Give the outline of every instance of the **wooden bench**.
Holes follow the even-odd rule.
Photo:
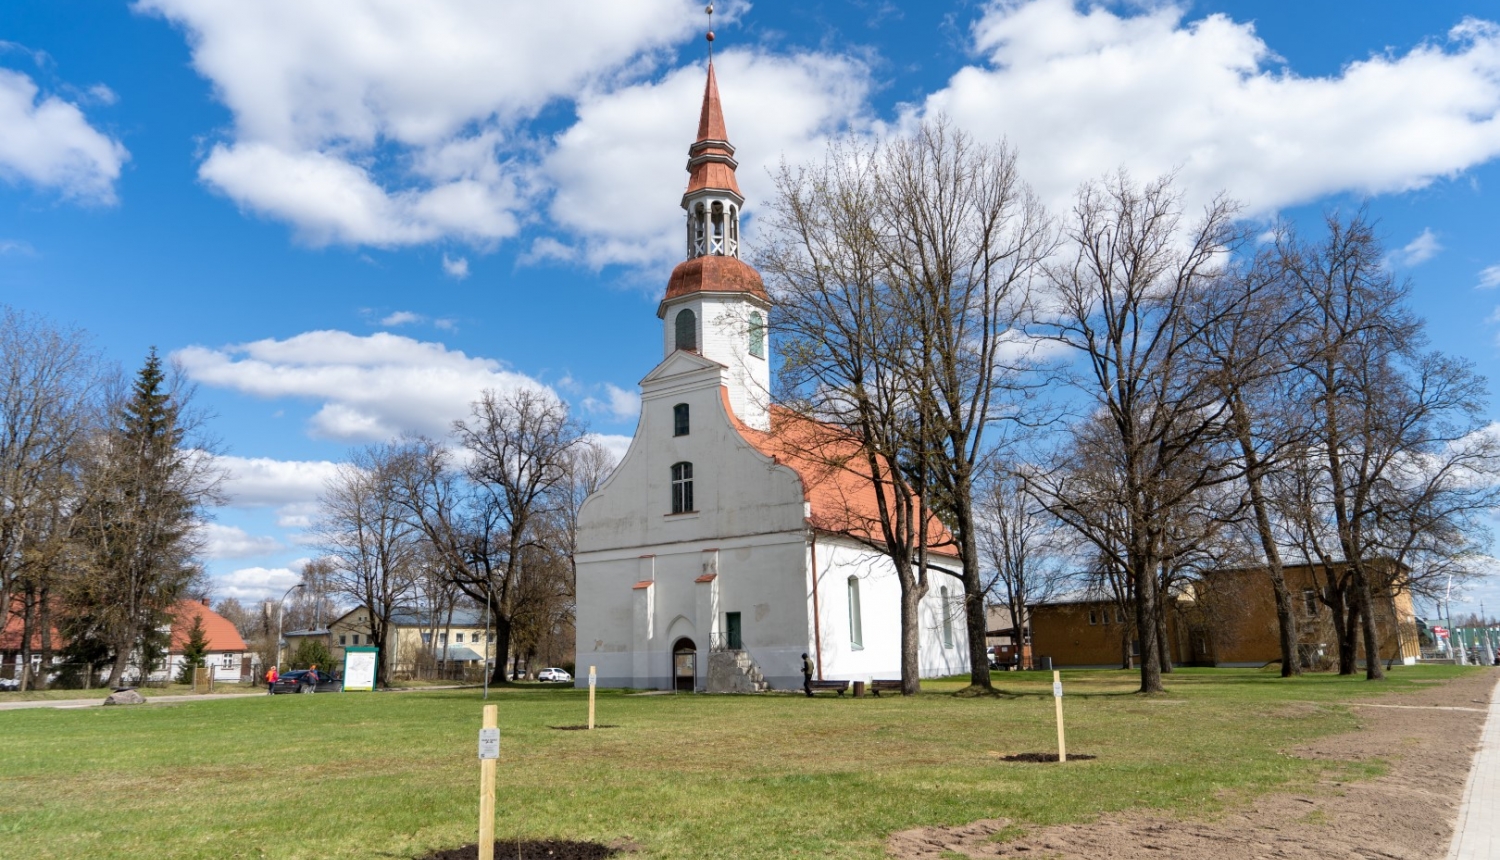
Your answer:
[[[869,682],[869,689],[874,696],[878,697],[882,691],[887,691],[900,693],[902,689],[902,681],[898,679],[894,680],[886,680],[876,679]]]
[[[810,688],[815,691],[826,690],[836,691],[839,696],[843,696],[849,685],[849,681],[845,680],[812,680],[810,683]]]

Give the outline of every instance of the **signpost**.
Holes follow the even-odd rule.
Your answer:
[[[1053,693],[1055,704],[1059,754],[1059,763],[1066,762],[1066,749],[1062,705],[1063,691],[1059,671],[1053,670]]]
[[[490,704],[483,707],[483,718],[478,749],[481,771],[480,820],[479,825],[478,860],[494,860],[495,778],[500,745],[500,734],[497,725],[497,705]]]
[[[588,730],[593,730],[595,722],[595,699],[596,677],[596,667],[591,665],[589,668],[589,696],[588,719]]]

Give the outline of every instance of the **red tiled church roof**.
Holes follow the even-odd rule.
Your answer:
[[[749,427],[735,417],[729,402],[727,389],[721,389],[724,406],[737,430],[758,451],[793,469],[801,478],[810,508],[809,525],[822,531],[848,535],[864,542],[882,543],[878,491],[859,443],[839,428],[813,420],[780,406],[771,407],[772,429],[768,432]],[[934,515],[929,515],[929,551],[934,555],[956,560],[958,554],[952,536]],[[884,485],[883,492],[891,493],[890,485]]]

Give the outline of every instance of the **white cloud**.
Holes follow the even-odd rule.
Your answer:
[[[1430,228],[1425,228],[1419,235],[1401,249],[1398,256],[1399,261],[1405,266],[1414,266],[1431,259],[1439,253],[1443,248]]]
[[[704,68],[696,64],[673,71],[660,80],[586,93],[578,102],[578,122],[556,139],[555,149],[544,162],[541,174],[557,188],[549,210],[552,220],[569,235],[578,237],[576,249],[547,236],[530,248],[529,260],[584,259],[593,267],[614,264],[655,266],[682,258],[684,251],[683,216],[675,196],[686,184],[687,150],[695,136],[705,81]],[[771,195],[768,171],[783,158],[793,164],[823,155],[829,137],[851,127],[868,125],[866,101],[872,85],[868,68],[851,58],[825,54],[807,54],[784,57],[734,49],[715,56],[715,67],[728,133],[740,163],[737,174],[750,214]]]
[[[0,256],[5,256],[13,254],[23,256],[34,256],[36,252],[33,246],[22,240],[10,240],[0,239]]]
[[[635,420],[640,414],[640,396],[638,392],[627,390],[608,383],[604,384],[605,396],[603,400],[590,397],[584,399],[582,404],[585,409],[591,412],[608,414],[612,419],[619,421]]]
[[[251,535],[239,527],[224,525],[216,523],[206,523],[200,527],[201,536],[206,542],[205,557],[213,559],[249,558],[268,554],[282,549],[282,545],[275,537]]]
[[[1500,263],[1487,267],[1479,272],[1479,282],[1476,288],[1483,289],[1492,289],[1500,286]]]
[[[238,507],[269,507],[283,509],[313,502],[323,490],[328,480],[336,474],[338,464],[328,461],[290,461],[267,458],[247,458],[220,454],[215,458],[216,466],[227,476],[224,489],[231,505]]]
[[[468,261],[465,257],[450,258],[448,254],[444,253],[442,257],[442,268],[446,274],[458,280],[462,280],[468,277],[469,273],[469,266]]]
[[[505,369],[497,360],[466,356],[441,345],[383,332],[363,337],[340,331],[315,331],[282,340],[268,339],[216,349],[194,346],[173,353],[194,381],[265,398],[293,397],[322,403],[308,427],[313,436],[353,442],[387,439],[408,431],[442,438],[454,420],[466,416],[470,405],[485,389],[508,390],[524,387],[546,390],[544,386],[529,377]]]
[[[219,599],[234,598],[245,604],[250,604],[265,600],[274,600],[280,597],[291,587],[300,581],[300,573],[289,568],[248,567],[216,576],[214,580],[214,592]]]
[[[115,184],[129,155],[123,144],[92,127],[78,106],[54,96],[41,96],[38,86],[29,76],[12,70],[0,69],[0,178],[15,182],[25,182],[56,191],[65,197],[91,203],[112,204],[116,202]]]
[[[628,436],[609,434],[591,434],[590,438],[601,446],[612,456],[615,463],[623,461],[625,455],[632,441],[632,437]]]
[[[381,326],[397,326],[421,322],[424,320],[424,316],[408,311],[398,311],[390,314],[380,320]]]
[[[1022,172],[1053,205],[1068,199],[1078,184],[1123,165],[1142,178],[1178,169],[1182,185],[1199,202],[1224,189],[1259,214],[1345,190],[1365,194],[1410,191],[1500,155],[1500,26],[1468,18],[1445,38],[1425,43],[1404,54],[1378,53],[1325,77],[1302,77],[1287,69],[1251,25],[1216,14],[1185,25],[1186,4],[1144,3],[1145,12],[1126,16],[1105,4],[1076,5],[1072,0],[996,1],[973,28],[975,46],[987,62],[962,69],[906,118],[943,113],[986,140],[1005,136],[1019,149]]]
[[[685,0],[619,0],[602,4],[546,4],[525,0],[326,0],[314,4],[296,0],[138,0],[135,9],[163,16],[187,31],[195,69],[211,82],[234,118],[228,141],[212,146],[199,177],[250,211],[292,224],[307,242],[398,246],[450,238],[481,246],[514,234],[529,195],[524,186],[532,155],[525,122],[550,103],[617,75],[642,73],[660,51],[702,26],[696,4]]]

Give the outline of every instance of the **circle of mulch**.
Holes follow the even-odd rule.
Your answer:
[[[603,860],[619,853],[621,849],[600,843],[564,840],[536,840],[522,841],[496,840],[494,854],[496,858],[524,860]],[[479,844],[475,843],[456,848],[439,850],[423,856],[418,860],[477,860]]]
[[[549,726],[550,729],[565,731],[585,731],[590,729],[585,723],[584,725]],[[592,728],[597,729],[606,729],[617,728],[620,726],[613,724],[597,724]]]
[[[1059,761],[1058,753],[1029,752],[1002,756],[1001,761],[1014,762],[1055,763]],[[1067,761],[1083,761],[1094,760],[1097,756],[1084,754],[1074,754],[1070,753]]]

